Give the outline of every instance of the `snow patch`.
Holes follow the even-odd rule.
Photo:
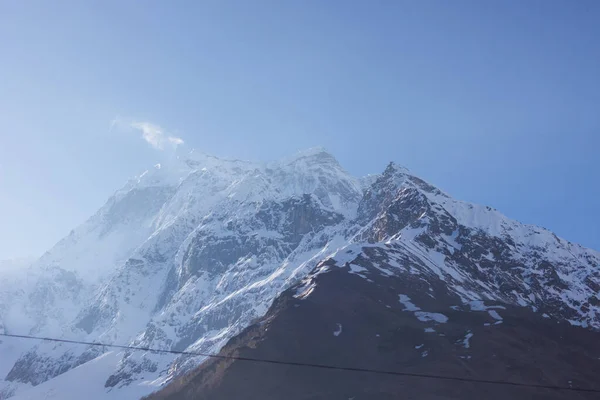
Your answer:
[[[359,266],[355,264],[348,264],[349,268],[350,268],[350,272],[356,274],[360,274],[368,271],[366,268]]]
[[[306,298],[313,292],[316,287],[316,283],[315,282],[312,278],[307,278],[306,280],[305,278],[305,283],[297,288],[294,297],[302,300]]]
[[[404,305],[405,308],[402,310],[405,311],[414,312],[416,318],[423,322],[427,322],[434,321],[440,323],[445,323],[448,321],[448,317],[440,313],[435,313],[420,311],[421,309],[412,303],[411,298],[404,294],[399,294],[399,302]]]
[[[403,294],[399,294],[399,302],[403,304],[405,308],[404,307],[403,311],[418,311],[421,309],[415,305],[411,302],[411,298],[408,296]]]
[[[470,307],[471,311],[486,311],[492,309],[500,309],[505,310],[507,309],[503,306],[499,305],[487,306],[485,305],[483,300],[473,300],[468,303]]]
[[[415,315],[419,320],[423,322],[427,322],[434,321],[438,323],[445,323],[448,321],[448,317],[440,313],[433,313],[420,311],[416,311]]]
[[[493,318],[498,321],[502,321],[504,319],[494,310],[488,310],[488,314]]]
[[[333,333],[333,335],[337,337],[338,336],[342,333],[342,325],[341,323],[337,323],[336,325],[336,329]]]
[[[470,348],[470,340],[473,336],[473,333],[470,331],[469,330],[462,342],[465,349],[466,348]]]

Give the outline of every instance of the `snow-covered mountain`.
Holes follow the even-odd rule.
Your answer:
[[[311,149],[277,162],[257,163],[221,159],[193,152],[157,166],[127,183],[96,214],[26,269],[27,273],[0,291],[0,320],[6,332],[167,349],[217,352],[227,341],[265,313],[274,299],[292,285],[301,284],[306,295],[312,290],[310,273],[323,259],[334,259],[341,266],[372,251],[385,259],[378,267],[382,274],[394,274],[394,269],[437,276],[465,305],[474,300],[489,299],[529,309],[555,319],[594,329],[600,328],[600,254],[568,242],[543,229],[514,222],[493,209],[456,200],[393,163],[381,175],[353,178],[324,149]],[[47,398],[133,399],[149,393],[202,362],[202,357],[184,357],[60,343],[26,343],[10,339],[10,352],[0,360],[4,380],[0,384],[0,398],[30,399]],[[359,263],[355,262],[349,272],[364,276]]]

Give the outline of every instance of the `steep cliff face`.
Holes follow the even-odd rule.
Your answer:
[[[347,174],[332,156],[320,149],[312,149],[281,161],[265,164],[223,160],[194,153],[154,169],[133,180],[115,194],[100,211],[30,267],[26,284],[16,286],[0,307],[0,318],[6,331],[139,346],[210,353],[218,351],[230,339],[266,313],[273,300],[293,285],[302,285],[309,295],[318,274],[308,275],[323,259],[328,268],[348,269],[351,278],[374,281],[362,268],[380,272],[383,278],[411,277],[443,289],[448,303],[463,308],[475,300],[489,300],[555,320],[592,329],[599,328],[600,254],[562,240],[546,230],[512,221],[491,208],[457,201],[393,163],[381,175],[358,179]],[[6,372],[4,397],[39,398],[53,392],[63,400],[80,396],[99,398],[130,398],[147,394],[201,363],[204,358],[137,352],[115,352],[105,348],[53,343],[21,344],[23,355],[1,361]],[[64,382],[82,380],[95,389],[79,392]]]

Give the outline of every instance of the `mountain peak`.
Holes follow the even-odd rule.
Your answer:
[[[295,155],[297,157],[309,157],[313,156],[320,155],[323,153],[330,155],[329,153],[324,147],[320,146],[316,146],[305,149],[297,151]]]
[[[194,170],[200,166],[208,166],[221,165],[225,163],[242,167],[246,166],[251,168],[271,165],[289,165],[301,161],[311,164],[331,164],[340,165],[335,157],[323,147],[317,146],[298,151],[295,154],[284,157],[269,163],[265,163],[260,161],[254,161],[235,159],[217,156],[193,149],[189,151],[180,152],[177,157],[180,163],[183,163]]]
[[[392,161],[387,165],[387,166],[384,172],[384,175],[388,175],[406,174],[410,174],[410,172],[407,168],[400,165]]]
[[[311,163],[326,164],[332,164],[339,165],[339,164],[335,157],[331,154],[323,147],[313,147],[303,150],[299,151],[293,155],[284,158],[280,160],[280,163],[285,164],[292,164],[302,160],[303,161],[307,161]]]

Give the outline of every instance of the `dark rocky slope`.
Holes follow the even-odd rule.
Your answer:
[[[466,305],[439,279],[431,275],[424,279],[422,275],[395,271],[392,275],[380,272],[380,262],[360,257],[345,265],[328,258],[304,282],[287,290],[275,300],[267,315],[229,341],[218,355],[381,370],[566,387],[600,389],[597,373],[600,369],[600,344],[598,333],[533,312],[530,308],[492,302],[474,301]],[[147,400],[228,399],[344,399],[587,399],[598,398],[599,393],[593,393],[455,381],[262,363],[224,359],[210,359],[190,374],[177,379],[162,390],[150,396]],[[360,264],[361,273],[353,272],[354,263]]]

